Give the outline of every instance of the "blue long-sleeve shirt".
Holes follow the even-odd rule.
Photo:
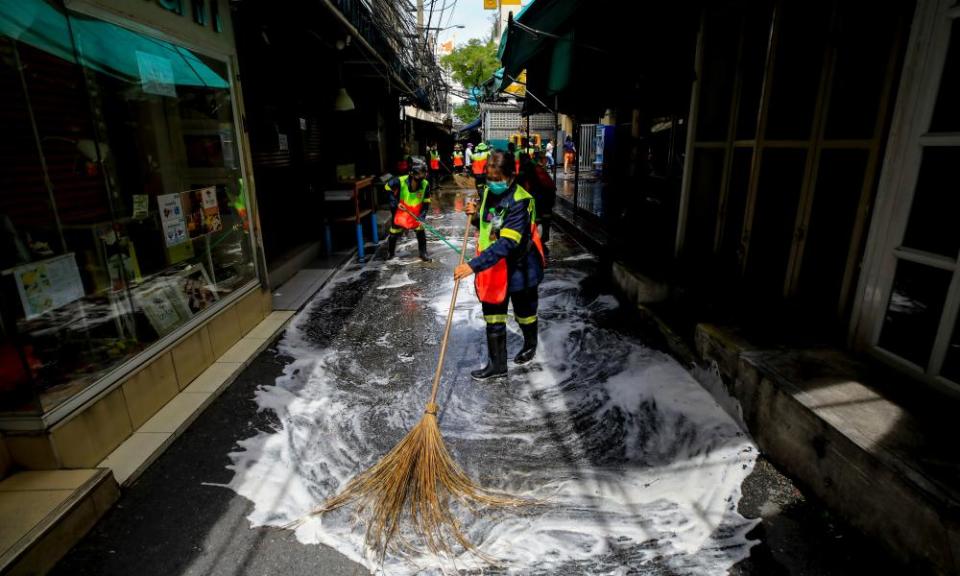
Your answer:
[[[495,228],[498,236],[496,240],[468,263],[475,274],[490,268],[502,259],[506,258],[508,270],[508,292],[514,292],[537,286],[543,279],[543,265],[539,252],[532,244],[530,237],[531,221],[530,198],[519,200],[515,199],[516,183],[498,198],[486,191],[487,199],[486,214],[477,214],[474,219],[474,224],[478,226],[480,217],[491,219],[502,216],[502,224],[499,229]]]

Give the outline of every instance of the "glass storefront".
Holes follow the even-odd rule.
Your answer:
[[[256,274],[229,75],[228,63],[147,34],[66,10],[59,2],[36,0],[0,0],[0,135],[0,413],[44,413],[62,404],[205,311],[209,311],[254,279]]]

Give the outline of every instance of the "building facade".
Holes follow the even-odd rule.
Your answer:
[[[92,468],[270,312],[270,296],[265,287],[253,178],[246,135],[240,120],[244,115],[230,9],[226,0],[125,2],[120,0],[67,1],[11,0],[0,3],[0,80],[4,96],[0,183],[2,322],[0,326],[0,432],[13,466],[28,469]]]

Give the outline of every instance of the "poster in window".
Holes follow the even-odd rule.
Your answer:
[[[223,228],[220,214],[216,187],[208,187],[201,190],[202,208],[204,223],[204,229],[206,233],[220,232]]]
[[[182,278],[181,291],[189,309],[192,313],[196,313],[206,308],[218,300],[217,292],[205,270],[202,266],[195,266],[185,269],[181,274]]]
[[[171,247],[176,246],[185,242],[189,239],[187,232],[186,222],[179,193],[158,195],[158,203],[164,240],[167,247]]]
[[[164,281],[155,283],[136,291],[134,295],[135,301],[159,336],[167,334],[188,320],[191,315],[189,308],[182,294],[173,282]]]
[[[68,253],[63,255],[13,268],[4,273],[13,275],[21,301],[25,317],[31,319],[81,298],[85,295],[83,285],[73,253]]]
[[[181,204],[184,211],[188,236],[192,239],[222,230],[222,222],[220,214],[216,186],[187,190],[181,194]]]
[[[170,60],[157,55],[137,50],[136,56],[143,92],[162,96],[177,97],[173,69]]]
[[[135,194],[132,196],[133,204],[133,209],[132,218],[135,220],[142,220],[148,217],[149,213],[149,196],[145,194]]]

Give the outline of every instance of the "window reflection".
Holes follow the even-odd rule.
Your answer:
[[[247,200],[240,169],[227,64],[176,45],[93,18],[63,11],[58,5],[38,0],[0,0],[0,89],[7,96],[1,114],[6,134],[0,143],[0,286],[3,296],[0,353],[4,365],[0,388],[0,412],[50,410],[249,282],[255,275],[247,217]]]

